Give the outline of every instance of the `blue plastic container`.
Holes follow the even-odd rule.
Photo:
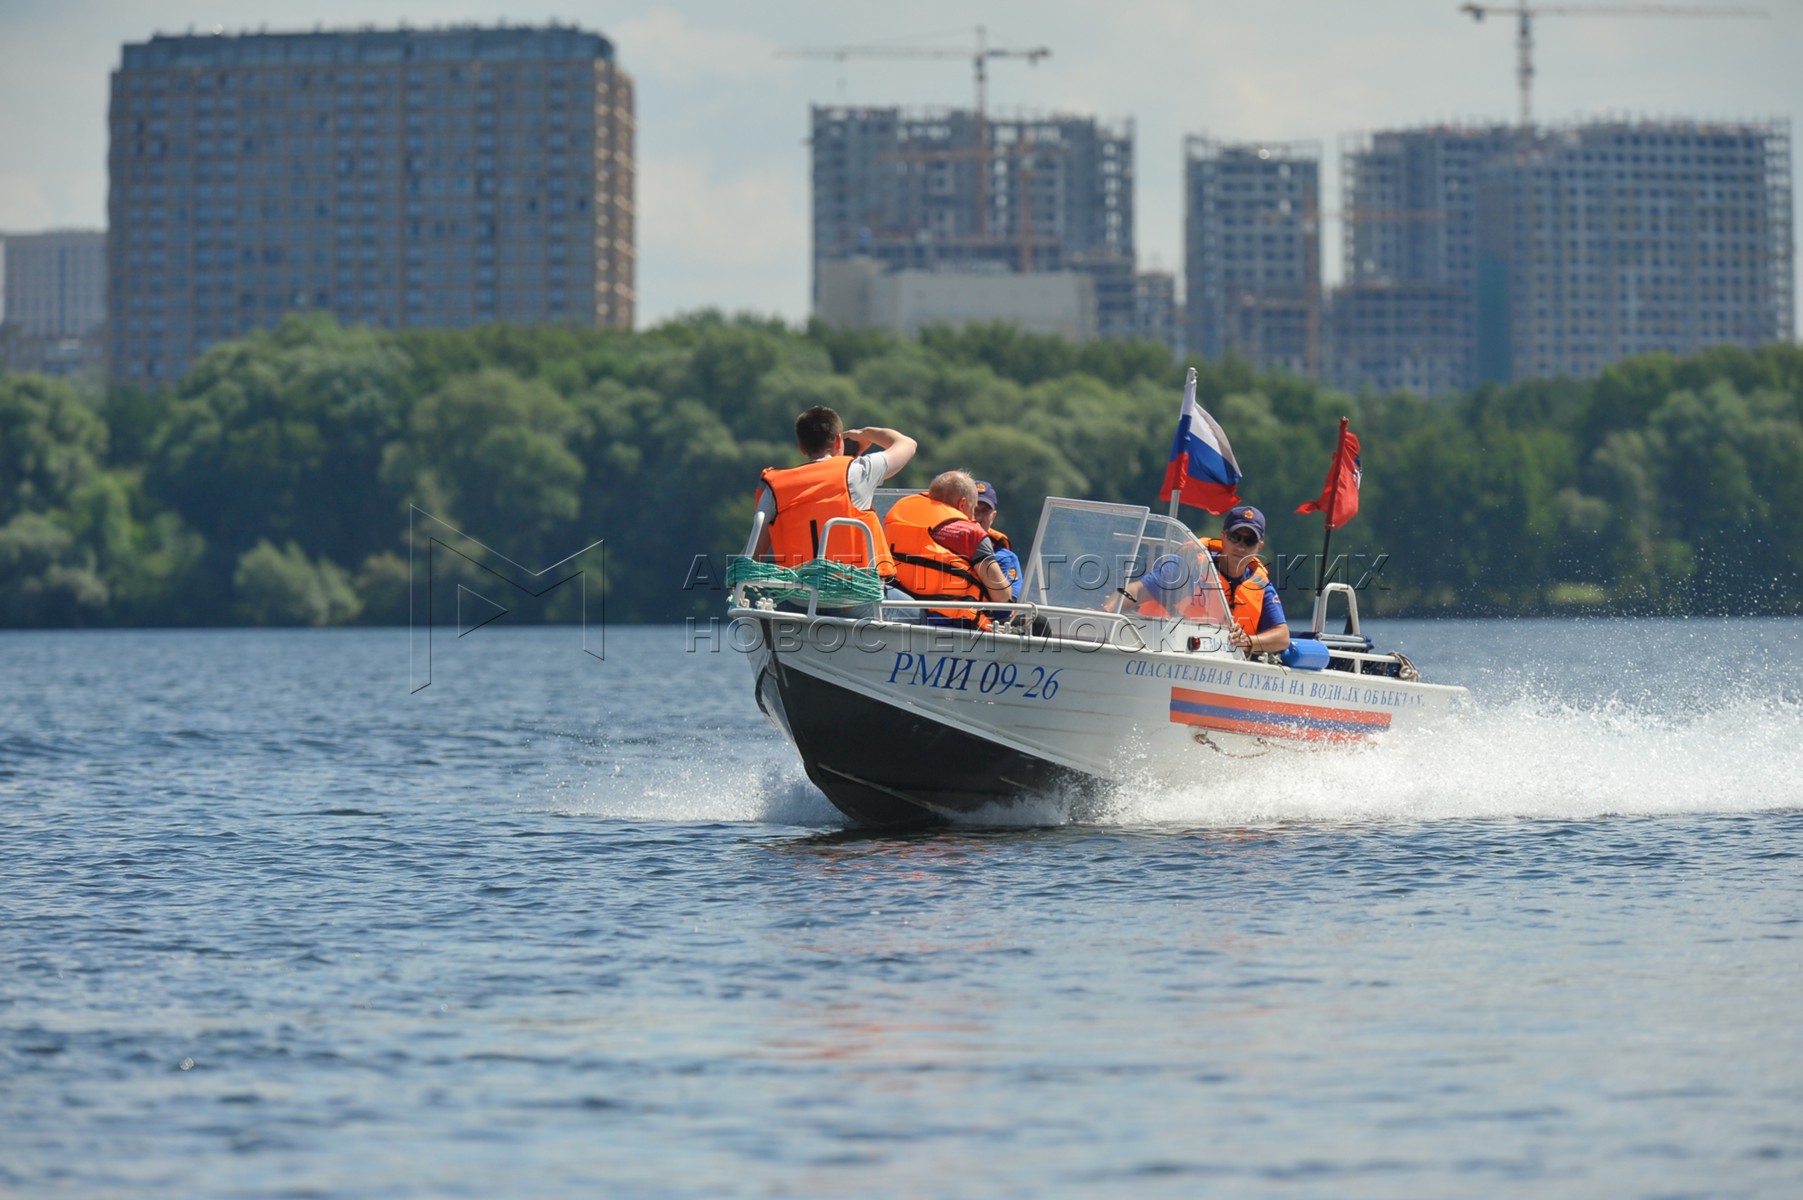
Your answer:
[[[1330,656],[1328,647],[1318,640],[1310,639],[1292,639],[1289,648],[1281,654],[1279,660],[1284,666],[1298,670],[1320,671],[1328,667]]]

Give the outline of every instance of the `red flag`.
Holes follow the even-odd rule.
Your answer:
[[[1326,515],[1326,526],[1329,531],[1342,527],[1357,514],[1359,503],[1359,489],[1362,476],[1359,453],[1359,438],[1348,429],[1348,418],[1341,418],[1339,442],[1320,497],[1296,508],[1298,514],[1322,512]]]

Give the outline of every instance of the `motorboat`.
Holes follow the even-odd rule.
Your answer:
[[[924,625],[919,602],[884,598],[852,612],[823,607],[818,585],[728,578],[732,642],[751,663],[758,707],[795,748],[809,778],[851,821],[872,827],[1007,820],[1027,802],[1051,797],[1079,817],[1125,783],[1171,784],[1198,778],[1221,756],[1244,757],[1289,749],[1332,750],[1447,718],[1469,700],[1464,688],[1425,682],[1405,655],[1377,650],[1361,630],[1355,589],[1330,583],[1317,596],[1310,630],[1293,633],[1292,651],[1283,657],[1249,656],[1228,643],[1229,615],[1208,555],[1189,555],[1204,575],[1191,594],[1206,599],[1150,617],[1110,599],[1199,541],[1181,521],[1140,506],[1055,497],[1046,500],[1024,568],[1019,602],[985,606],[996,623],[986,631]],[[1344,632],[1323,631],[1334,600],[1344,601]],[[741,560],[747,562],[762,533],[758,517]],[[879,511],[903,492],[879,493]]]

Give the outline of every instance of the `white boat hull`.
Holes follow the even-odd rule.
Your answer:
[[[796,746],[810,777],[841,810],[862,823],[888,825],[974,816],[1037,796],[1098,797],[1123,780],[1170,782],[1196,778],[1215,754],[1254,755],[1275,747],[1346,744],[1442,718],[1466,699],[1465,689],[1343,670],[1303,671],[1246,659],[1230,649],[1188,651],[824,618],[736,608],[735,643],[745,650],[756,673],[760,706]]]

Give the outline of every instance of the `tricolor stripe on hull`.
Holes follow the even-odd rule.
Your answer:
[[[1226,732],[1301,740],[1344,741],[1355,740],[1390,727],[1392,715],[1385,713],[1297,704],[1173,687],[1170,704],[1170,721]]]

